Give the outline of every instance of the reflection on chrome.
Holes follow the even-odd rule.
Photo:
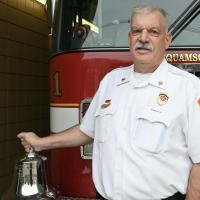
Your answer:
[[[33,195],[38,194],[39,190],[37,186],[38,185],[33,184],[35,185],[25,184],[22,186],[22,191],[21,192],[22,196],[29,196]]]

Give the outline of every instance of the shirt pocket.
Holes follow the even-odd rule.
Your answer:
[[[101,143],[106,142],[111,134],[114,120],[113,118],[116,110],[115,111],[115,107],[111,104],[111,105],[105,108],[101,108],[100,106],[99,110],[98,108],[95,114],[95,139],[99,142]]]
[[[135,132],[133,140],[134,145],[135,145],[140,148],[149,152],[156,153],[158,153],[162,151],[167,141],[168,135],[168,131],[171,121],[171,117],[167,114],[165,110],[161,110],[158,108],[148,107],[146,107],[136,115],[136,122],[137,120]]]

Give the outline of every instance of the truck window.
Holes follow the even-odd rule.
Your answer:
[[[129,24],[132,7],[139,3],[145,3],[145,0],[137,0],[135,1],[129,0],[68,0],[61,0],[57,2],[57,11],[55,10],[54,30],[53,39],[53,47],[54,53],[71,50],[75,50],[97,48],[99,49],[104,48],[111,48],[128,47],[128,40]],[[187,0],[170,0],[166,1],[154,0],[147,1],[163,8],[168,12],[169,18],[169,24],[172,31],[176,31],[176,33],[172,46],[196,45],[200,45],[200,32],[199,1]],[[195,14],[189,18],[187,24],[182,24],[185,20],[183,15],[188,12],[190,15],[194,6],[196,9]]]

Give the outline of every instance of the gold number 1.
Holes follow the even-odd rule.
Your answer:
[[[54,73],[53,78],[55,81],[55,90],[53,94],[55,96],[62,96],[62,91],[60,89],[60,71],[59,73],[58,71]]]

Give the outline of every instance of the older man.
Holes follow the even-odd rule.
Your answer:
[[[200,82],[196,77],[186,72],[182,71],[167,63],[164,57],[165,51],[171,43],[171,35],[168,31],[168,25],[166,12],[160,8],[152,6],[138,6],[133,9],[129,38],[130,51],[133,59],[134,65],[128,67],[116,69],[106,75],[101,82],[98,90],[81,124],[57,134],[42,138],[33,133],[21,133],[17,136],[21,139],[23,145],[27,150],[31,147],[38,151],[55,148],[76,146],[86,144],[94,140],[93,159],[93,179],[97,190],[105,199],[114,200],[158,200],[162,199],[171,200],[200,200],[200,167],[198,163],[200,162],[200,125],[198,121],[200,117]],[[187,198],[185,195],[187,191]]]

